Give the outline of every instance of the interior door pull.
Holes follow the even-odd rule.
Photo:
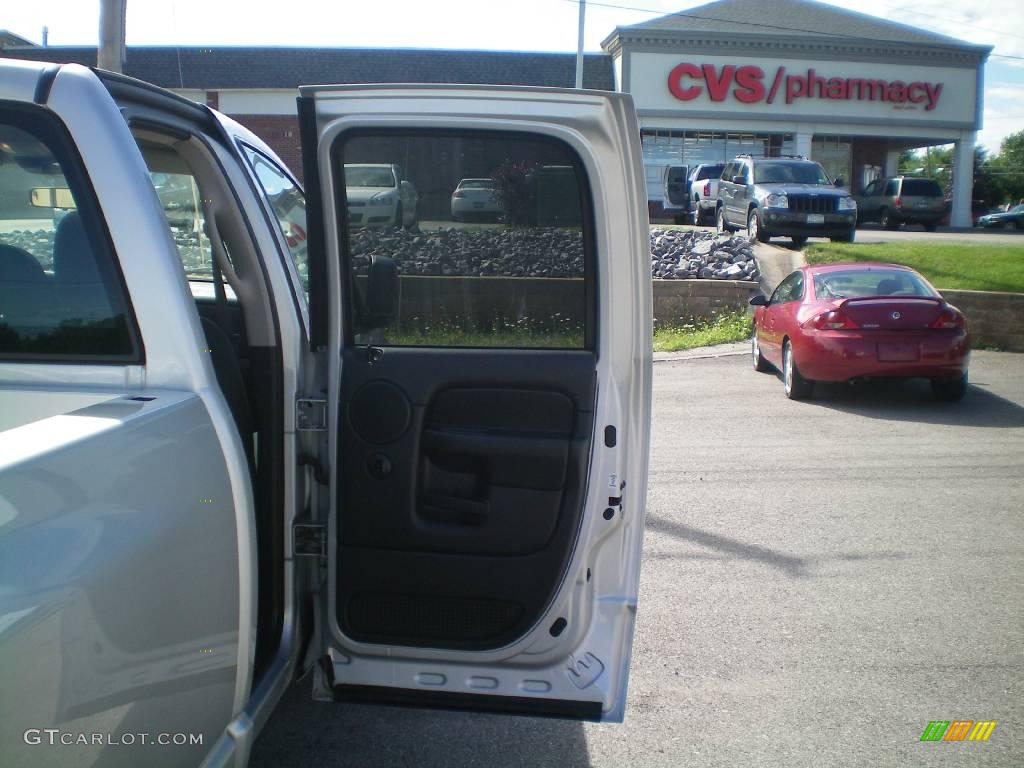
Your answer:
[[[384,355],[384,351],[382,348],[373,346],[366,346],[366,360],[369,365],[373,365]]]

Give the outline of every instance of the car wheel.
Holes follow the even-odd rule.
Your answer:
[[[953,378],[933,378],[931,381],[932,392],[935,399],[944,402],[956,402],[962,400],[967,391],[968,381],[968,375],[966,371],[959,377]]]
[[[750,239],[756,241],[766,243],[770,240],[770,236],[766,233],[760,225],[759,217],[756,208],[749,212],[747,223],[747,234]]]
[[[697,205],[692,213],[692,222],[693,226],[701,226],[703,218],[701,206]]]
[[[751,345],[752,359],[754,370],[760,372],[766,372],[771,370],[771,366],[761,353],[757,337],[756,326],[751,338]]]
[[[791,239],[793,244],[800,248],[807,244],[808,236],[792,236]]]
[[[792,400],[801,400],[809,398],[813,390],[813,382],[804,378],[799,372],[794,359],[791,342],[787,339],[784,343],[783,350],[783,379],[786,397]]]
[[[724,206],[718,206],[716,214],[716,231],[722,234],[728,233],[731,231],[725,219]]]
[[[835,237],[831,237],[829,241],[835,242],[850,243],[854,242],[856,231],[856,227],[854,226],[845,234]]]
[[[928,223],[923,226],[927,232],[936,232],[938,228],[938,223]]]
[[[891,230],[896,230],[899,225],[898,221],[892,216],[888,210],[883,208],[880,212],[879,219],[880,224],[884,229]]]

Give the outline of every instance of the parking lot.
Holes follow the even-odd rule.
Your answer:
[[[256,745],[252,766],[457,766],[1020,766],[1024,758],[1024,360],[1021,355],[977,351],[972,363],[972,387],[962,404],[933,403],[924,383],[821,387],[809,402],[788,402],[775,375],[753,373],[745,355],[656,363],[655,406],[645,557],[626,723],[617,726],[311,702],[308,681],[293,686]],[[987,743],[921,743],[920,736],[930,720],[996,720],[998,725]]]

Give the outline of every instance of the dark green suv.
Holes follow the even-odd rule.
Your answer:
[[[819,164],[801,157],[764,158],[741,155],[725,166],[718,189],[716,213],[717,229],[722,232],[745,228],[749,237],[767,243],[772,236],[788,236],[797,244],[803,244],[809,236],[828,237],[835,241],[852,242],[855,236],[858,206],[847,190],[842,188],[842,178],[832,182]]]

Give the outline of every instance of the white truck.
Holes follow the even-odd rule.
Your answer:
[[[5,765],[245,766],[255,736],[292,680],[311,670],[317,699],[397,703],[613,721],[623,718],[641,558],[651,397],[651,301],[646,204],[637,122],[628,94],[467,86],[303,86],[298,101],[306,191],[263,141],[226,116],[145,83],[83,67],[2,60],[0,69],[0,718]],[[475,167],[445,168],[456,146],[494,166],[502,154],[573,168],[581,220],[565,224],[582,242],[585,265],[573,285],[586,309],[576,336],[480,329],[464,338],[421,329],[401,336],[402,281],[447,279],[399,277],[395,262],[358,248],[387,234],[351,227],[342,170],[347,162],[437,166],[437,179],[481,174]],[[494,280],[465,278],[459,292],[467,302]],[[452,189],[432,191],[442,209]],[[426,246],[408,236],[416,259]]]
[[[724,163],[717,164],[700,164],[692,169],[689,179],[690,196],[692,208],[692,223],[697,226],[713,222],[715,218],[719,180],[724,169]]]

